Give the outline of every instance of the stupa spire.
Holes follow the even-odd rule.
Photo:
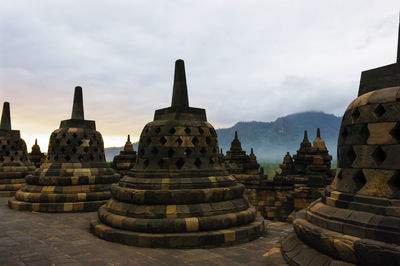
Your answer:
[[[189,107],[189,105],[187,87],[186,79],[184,62],[182,59],[178,59],[175,63],[175,71],[174,78],[173,93],[171,107]]]
[[[37,139],[35,139],[35,144],[33,145],[39,145],[37,143]]]
[[[127,142],[130,142],[130,135],[128,133]]]
[[[0,125],[0,129],[5,130],[11,131],[11,125],[10,110],[10,106],[9,102],[4,102],[3,107],[2,116]]]
[[[84,120],[84,111],[83,102],[82,87],[78,86],[75,88],[74,96],[72,114],[71,119]]]
[[[238,140],[238,134],[236,130],[235,133],[234,139],[237,140]]]
[[[304,137],[303,142],[308,142],[309,141],[308,138],[308,133],[306,129],[304,132]]]
[[[317,128],[317,138],[318,138],[322,137],[320,135],[320,128]]]

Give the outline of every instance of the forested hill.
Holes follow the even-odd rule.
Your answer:
[[[230,128],[217,129],[219,144],[225,153],[230,148],[230,144],[233,139],[235,131],[238,131],[239,139],[242,144],[242,148],[249,153],[252,146],[259,161],[271,161],[282,160],[288,150],[293,155],[297,150],[303,138],[304,130],[308,130],[309,139],[312,143],[316,135],[316,131],[318,127],[321,129],[321,136],[325,142],[330,153],[335,159],[337,142],[341,121],[341,117],[337,117],[331,114],[327,114],[322,112],[305,112],[293,114],[279,118],[272,122],[239,122]],[[105,150],[107,161],[112,161],[112,158],[122,150],[122,146],[118,148],[106,148]],[[137,142],[133,147],[137,152]]]
[[[325,142],[328,149],[331,155],[336,159],[336,153],[337,141],[342,117],[337,117],[331,114],[327,114],[322,112],[303,112],[281,117],[272,122],[239,122],[230,128],[216,129],[218,135],[220,147],[223,147],[224,153],[230,148],[230,144],[234,136],[234,132],[238,130],[239,140],[241,141],[243,149],[249,152],[252,146],[256,155],[259,160],[281,160],[288,150],[292,154],[296,152],[299,147],[304,135],[304,130],[308,130],[309,139],[312,143],[316,135],[316,131],[318,127],[321,129],[321,136]]]

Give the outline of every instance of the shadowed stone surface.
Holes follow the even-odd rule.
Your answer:
[[[0,126],[0,197],[6,197],[13,196],[17,190],[21,188],[25,182],[25,176],[35,170],[34,165],[29,160],[25,141],[20,136],[20,130],[11,130],[10,103],[4,102]]]
[[[145,126],[140,137],[136,167],[122,178],[118,185],[113,185],[111,189],[113,198],[99,208],[97,220],[91,222],[91,229],[93,233],[106,240],[120,242],[125,244],[145,247],[194,248],[237,244],[255,239],[264,232],[263,218],[256,214],[256,210],[243,196],[244,186],[227,172],[219,154],[218,139],[215,129],[207,122],[205,110],[188,106],[187,91],[183,60],[177,60],[175,64],[175,75],[172,106],[167,108],[156,110],[154,120]]]
[[[100,132],[96,131],[95,121],[84,120],[83,110],[82,87],[76,87],[75,89],[72,118],[68,120],[61,121],[60,128],[51,133],[48,150],[48,155],[45,162],[32,174],[25,177],[27,185],[15,193],[15,199],[9,200],[9,207],[18,210],[49,212],[64,212],[95,211],[111,197],[110,189],[111,184],[118,182],[120,176],[107,166],[104,154],[104,146],[102,137]]]
[[[262,255],[276,244],[280,238],[293,231],[292,226],[286,223],[265,221],[268,228],[268,233],[251,242],[234,246],[209,249],[152,249],[129,246],[106,241],[98,238],[89,232],[88,220],[95,218],[97,213],[53,213],[19,212],[7,208],[7,198],[0,198],[0,217],[8,217],[0,220],[0,265],[134,265],[259,265],[263,258]]]

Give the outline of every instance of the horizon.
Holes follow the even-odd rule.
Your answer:
[[[47,150],[50,133],[57,128],[61,120],[69,118],[72,106],[73,87],[83,86],[84,107],[87,119],[96,121],[97,128],[103,136],[105,147],[116,147],[125,143],[127,134],[131,135],[132,141],[137,141],[144,125],[152,120],[155,110],[169,106],[172,92],[174,61],[178,58],[185,60],[190,106],[206,109],[209,122],[216,128],[228,128],[241,121],[270,121],[291,114],[315,110],[341,117],[347,106],[357,94],[360,75],[363,71],[395,62],[398,27],[398,1],[388,1],[384,6],[377,0],[348,2],[344,0],[324,3],[315,0],[300,4],[289,1],[211,1],[204,3],[183,3],[179,1],[117,2],[96,1],[96,5],[74,1],[31,1],[7,2],[1,0],[0,18],[2,38],[0,49],[3,53],[0,59],[1,100],[10,102],[13,129],[20,130],[29,151],[36,138],[43,152]]]

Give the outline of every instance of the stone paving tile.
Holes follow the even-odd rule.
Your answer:
[[[94,212],[90,213],[77,213],[59,214],[15,211],[8,208],[7,203],[8,198],[0,198],[0,265],[123,265],[211,265],[259,265],[263,255],[267,252],[283,237],[293,231],[292,226],[286,223],[270,221],[265,222],[267,233],[258,239],[248,243],[232,246],[207,249],[153,249],[133,247],[105,241],[92,235],[89,230],[89,221],[98,215]]]

